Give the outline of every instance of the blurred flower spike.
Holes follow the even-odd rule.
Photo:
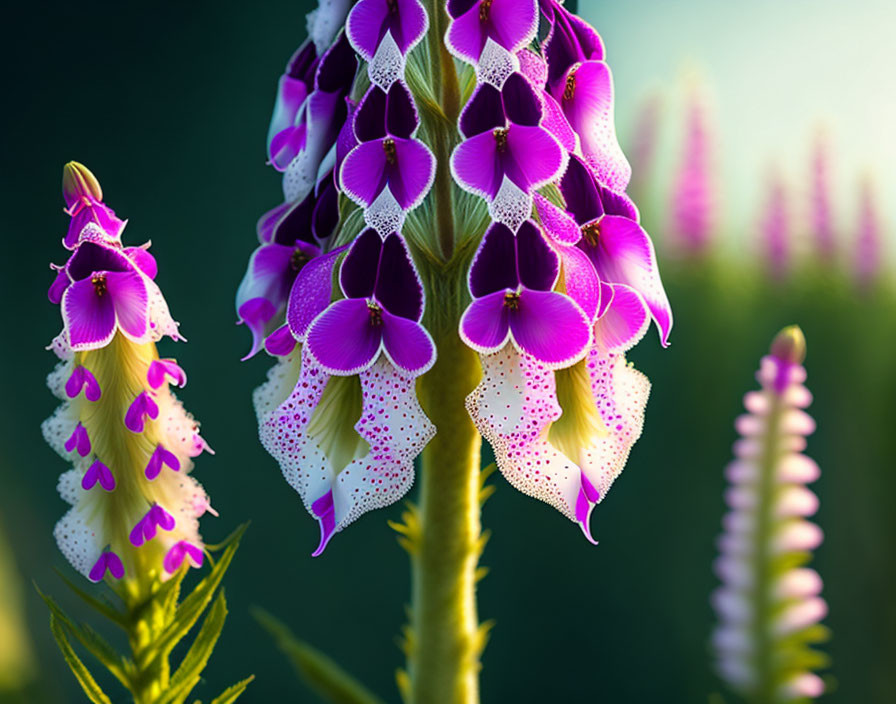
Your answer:
[[[591,537],[589,516],[622,469],[641,428],[650,384],[623,357],[654,322],[665,347],[672,327],[672,312],[661,281],[653,245],[626,190],[632,173],[615,135],[613,81],[597,31],[553,0],[450,0],[442,6],[411,0],[361,0],[355,4],[322,2],[311,19],[312,35],[296,52],[279,84],[269,136],[269,162],[283,173],[285,202],[259,220],[260,240],[236,298],[237,314],[254,334],[250,356],[263,348],[280,359],[255,397],[262,441],[321,528],[319,555],[333,535],[368,510],[396,502],[413,482],[413,461],[437,431],[417,401],[418,377],[451,373],[450,366],[432,370],[438,349],[460,340],[481,358],[482,381],[467,398],[466,407],[480,434],[494,446],[499,468],[514,486],[556,507]],[[444,69],[458,74],[436,86]]]
[[[729,509],[723,520],[724,531],[719,540],[720,555],[714,568],[723,585],[712,596],[719,623],[712,637],[719,675],[726,683],[752,701],[779,703],[808,701],[820,696],[826,688],[822,679],[812,671],[827,666],[827,657],[809,647],[827,638],[827,630],[819,623],[827,615],[827,604],[820,594],[823,582],[816,571],[805,566],[824,537],[819,527],[806,519],[818,510],[818,497],[805,485],[819,479],[818,465],[802,453],[806,445],[805,437],[815,430],[814,420],[803,410],[811,403],[811,394],[803,384],[807,373],[802,365],[807,347],[801,330],[796,325],[782,330],[772,343],[769,355],[763,357],[757,377],[762,390],[749,392],[743,400],[748,413],[737,419],[736,426],[741,437],[734,446],[735,459],[725,471],[730,485],[724,496]]]
[[[160,359],[155,344],[164,336],[181,339],[155,280],[158,265],[146,245],[127,247],[120,242],[124,224],[104,202],[101,187],[92,172],[73,161],[64,168],[63,191],[71,223],[63,244],[72,251],[64,265],[54,266],[57,275],[48,293],[51,302],[60,305],[63,328],[50,347],[61,360],[48,378],[49,389],[63,402],[42,427],[45,440],[74,467],[61,476],[57,488],[71,507],[55,527],[55,537],[62,552],[76,570],[93,582],[125,580],[143,584],[168,577],[185,563],[199,568],[203,561],[203,545],[197,520],[212,508],[202,487],[189,476],[193,458],[208,448],[198,431],[198,423],[185,411],[170,388],[186,384],[186,375],[174,359]]]

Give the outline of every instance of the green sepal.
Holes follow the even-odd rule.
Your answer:
[[[71,619],[52,598],[46,595],[37,588],[38,593],[50,609],[51,616],[61,628],[67,629],[100,663],[126,687],[130,687],[134,663],[118,654],[115,650],[101,635],[85,624],[78,624]]]
[[[168,688],[158,704],[182,704],[200,680],[201,674],[205,668],[223,629],[227,613],[226,601],[223,589],[218,595],[208,613],[199,632],[180,664],[176,672],[172,675]]]
[[[332,704],[383,704],[382,700],[368,690],[333,660],[303,641],[296,638],[288,628],[273,616],[260,608],[253,608],[252,613],[255,619],[274,639],[278,647],[291,662],[302,680],[321,697]]]
[[[241,681],[231,686],[211,702],[211,704],[231,704],[236,701],[239,696],[243,693],[251,682],[255,679],[254,674]]]
[[[65,634],[64,628],[52,610],[49,618],[51,631],[66,661],[84,692],[93,704],[111,704],[111,700],[101,689],[89,671],[74,651]]]

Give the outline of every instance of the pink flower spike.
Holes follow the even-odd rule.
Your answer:
[[[198,568],[202,566],[204,556],[202,550],[196,546],[186,541],[181,540],[176,543],[170,548],[163,561],[163,568],[167,573],[172,574],[180,568],[186,557],[193,567]]]
[[[78,365],[73,370],[65,386],[66,393],[69,398],[74,399],[80,394],[82,389],[85,389],[85,396],[89,401],[94,402],[98,401],[101,397],[101,390],[99,385],[92,373],[85,367]]]
[[[64,446],[67,452],[72,452],[76,450],[81,457],[87,456],[91,450],[91,444],[86,429],[79,421],[70,437],[66,442]]]
[[[174,359],[160,359],[151,361],[147,374],[147,381],[152,389],[159,389],[165,382],[166,377],[176,386],[183,388],[186,384],[187,379],[184,370],[178,365]]]
[[[159,409],[157,403],[144,391],[139,394],[131,404],[125,416],[125,425],[131,432],[140,433],[144,432],[146,416],[155,421],[159,414]]]
[[[81,487],[86,491],[91,490],[98,482],[105,491],[109,492],[113,491],[116,485],[116,480],[110,469],[101,460],[96,460],[85,473],[81,482]]]
[[[179,459],[171,452],[166,449],[161,445],[158,445],[149,460],[146,466],[145,471],[146,478],[151,481],[158,477],[164,465],[168,466],[174,471],[179,471],[181,466]]]
[[[103,580],[107,571],[111,574],[113,578],[120,580],[124,575],[124,567],[120,557],[114,551],[108,550],[102,553],[90,571],[88,577],[92,582],[97,583]]]

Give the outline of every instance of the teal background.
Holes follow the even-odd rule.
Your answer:
[[[65,508],[54,487],[65,466],[41,440],[39,425],[56,405],[43,382],[55,359],[42,349],[60,328],[59,310],[46,302],[50,261],[64,261],[60,241],[67,223],[59,186],[63,162],[77,158],[98,174],[109,204],[130,221],[125,238],[133,244],[150,238],[161,268],[158,280],[190,344],[164,343],[163,354],[176,356],[191,378],[181,397],[218,454],[198,459],[196,473],[222,517],[203,519],[205,538],[215,543],[243,521],[253,522],[226,583],[231,616],[197,696],[208,700],[233,681],[253,672],[258,676],[244,702],[315,701],[248,613],[250,605],[264,606],[390,701],[398,701],[393,674],[403,661],[396,642],[409,594],[407,561],[385,519],[399,517],[401,505],[367,516],[335,539],[323,558],[311,559],[318,529],[257,441],[250,392],[264,377],[267,359],[240,363],[249,335],[234,324],[233,295],[255,241],[257,215],[279,203],[279,178],[264,163],[264,141],[277,75],[305,32],[302,2],[20,4],[6,14],[2,43],[6,104],[0,115],[3,145],[0,205],[4,214],[0,423],[0,521],[15,552],[41,677],[24,702],[79,702],[84,700],[50,637],[45,609],[29,584],[32,579],[84,618],[53,569],[71,573],[52,541],[51,528]],[[815,561],[827,585],[836,688],[826,702],[889,702],[896,696],[896,609],[893,604],[894,477],[894,300],[888,285],[860,296],[841,273],[802,268],[791,283],[776,287],[765,281],[761,268],[741,257],[689,263],[666,260],[664,274],[677,319],[670,349],[662,351],[652,332],[630,357],[654,382],[645,431],[626,470],[594,517],[595,549],[557,512],[514,491],[499,475],[482,519],[493,534],[482,561],[492,570],[480,588],[480,615],[496,621],[482,672],[483,702],[702,702],[721,687],[711,668],[706,644],[713,620],[707,597],[716,584],[710,568],[722,509],[722,472],[735,436],[731,423],[767,343],[780,326],[798,321],[809,339],[808,370],[819,428],[808,449],[823,467],[819,521],[828,536]],[[645,63],[638,44],[622,40],[652,3],[612,3],[604,24],[593,2],[586,7],[625,76],[633,56]],[[644,215],[662,248],[664,213],[657,207]],[[755,234],[748,223],[725,230],[729,242],[748,242]]]

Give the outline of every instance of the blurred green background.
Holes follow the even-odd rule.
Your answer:
[[[20,4],[5,14],[2,46],[4,75],[2,206],[5,217],[1,365],[5,390],[0,408],[0,519],[13,560],[0,577],[0,608],[24,615],[26,642],[0,638],[0,664],[14,649],[25,672],[30,658],[39,679],[16,701],[68,703],[84,700],[50,636],[46,611],[30,584],[33,579],[74,613],[86,617],[52,569],[70,572],[52,540],[52,527],[65,508],[54,487],[65,467],[40,438],[40,423],[56,405],[43,382],[55,359],[42,349],[60,328],[59,311],[45,300],[50,261],[64,261],[60,239],[67,223],[59,186],[63,162],[77,158],[97,173],[112,208],[132,221],[125,234],[130,244],[152,239],[162,289],[190,344],[164,343],[163,354],[177,357],[191,379],[181,396],[218,454],[199,458],[196,473],[222,517],[203,520],[203,533],[214,543],[246,519],[253,523],[225,585],[232,615],[197,696],[207,698],[246,673],[258,674],[244,701],[315,701],[247,611],[260,604],[339,661],[388,701],[398,701],[393,675],[403,660],[396,643],[409,593],[408,564],[385,520],[399,517],[401,505],[367,516],[336,539],[323,558],[311,559],[318,529],[257,441],[250,392],[264,377],[267,360],[238,361],[248,347],[247,332],[234,326],[233,295],[255,241],[255,218],[279,202],[279,179],[264,163],[264,140],[277,76],[304,33],[304,14],[311,2],[266,2]],[[483,702],[703,702],[721,686],[712,672],[706,644],[713,620],[707,597],[716,584],[711,568],[722,506],[723,472],[734,436],[732,421],[772,335],[786,323],[802,324],[809,342],[808,372],[819,429],[807,451],[822,465],[820,522],[827,536],[814,564],[825,579],[836,687],[828,702],[892,702],[896,696],[896,622],[893,399],[896,394],[896,307],[889,268],[875,287],[859,292],[844,266],[824,269],[803,261],[786,281],[772,285],[754,257],[758,213],[751,205],[761,175],[747,167],[724,181],[722,251],[697,261],[665,255],[662,269],[677,320],[669,350],[661,350],[652,333],[630,357],[654,382],[644,435],[633,451],[628,467],[594,517],[595,549],[559,513],[514,491],[500,476],[482,520],[494,532],[482,562],[491,569],[478,594],[481,617],[497,621],[482,671]],[[738,37],[738,26],[706,14],[704,1],[674,3],[690,49],[676,39],[665,2],[580,3],[604,36],[617,77],[621,137],[627,142],[644,91],[658,87],[675,95],[674,78],[689,52],[708,66],[723,126],[731,108],[722,30]],[[651,186],[642,179],[642,209],[663,257],[666,197],[661,173]],[[720,157],[732,171],[745,147],[722,135]],[[768,1],[766,18],[751,16],[754,25],[785,37]],[[793,3],[778,3],[795,32],[799,26]]]

